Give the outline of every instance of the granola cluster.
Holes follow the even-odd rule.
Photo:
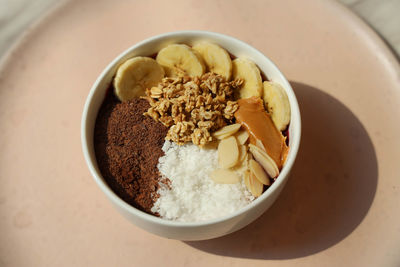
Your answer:
[[[227,81],[220,75],[209,72],[199,77],[191,77],[187,76],[174,78],[163,78],[162,82],[156,87],[146,89],[147,98],[151,106],[145,114],[162,123],[169,129],[166,139],[174,142],[178,144],[183,144],[190,141],[197,145],[204,145],[213,140],[211,133],[224,126],[233,119],[234,113],[237,109],[238,105],[233,99],[234,90],[240,87],[243,83],[243,79],[237,79],[233,81]]]

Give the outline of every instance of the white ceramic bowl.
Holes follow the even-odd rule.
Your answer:
[[[209,239],[229,234],[244,227],[253,221],[266,211],[274,202],[282,190],[288,179],[289,174],[295,160],[299,146],[301,131],[301,123],[298,105],[295,95],[288,81],[275,65],[262,53],[244,42],[228,36],[216,33],[201,31],[181,31],[159,35],[140,42],[126,50],[109,64],[96,80],[87,98],[84,108],[82,119],[81,134],[84,157],[91,173],[98,185],[121,214],[138,227],[163,237],[182,240],[200,240]],[[104,99],[106,91],[110,84],[118,66],[127,59],[136,56],[146,56],[155,54],[162,48],[171,43],[184,43],[190,45],[197,40],[206,40],[218,44],[237,57],[246,57],[254,61],[268,79],[280,83],[286,91],[291,105],[291,122],[289,128],[289,141],[290,149],[286,163],[276,181],[258,198],[250,204],[230,215],[208,221],[188,223],[169,221],[145,213],[133,207],[125,202],[111,190],[100,173],[96,160],[93,142],[94,127],[98,111]]]

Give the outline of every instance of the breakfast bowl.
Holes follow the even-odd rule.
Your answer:
[[[300,114],[296,97],[288,81],[277,67],[263,54],[251,46],[240,40],[222,34],[203,31],[182,31],[158,35],[140,42],[129,48],[113,60],[104,70],[96,80],[90,91],[85,104],[82,117],[81,134],[83,154],[91,174],[99,187],[119,212],[133,224],[151,233],[167,238],[181,240],[202,240],[214,238],[229,234],[244,227],[262,215],[276,200],[288,180],[291,169],[295,161],[300,142],[301,128]],[[94,131],[96,119],[107,92],[121,64],[131,58],[140,56],[145,57],[155,55],[163,48],[171,44],[185,44],[191,46],[200,41],[214,43],[227,50],[234,58],[243,57],[247,58],[255,63],[264,77],[281,85],[287,95],[290,106],[290,123],[287,129],[288,143],[289,148],[285,162],[277,178],[266,191],[245,206],[227,215],[197,222],[184,222],[165,219],[144,212],[134,207],[126,202],[112,190],[100,171],[94,147]]]

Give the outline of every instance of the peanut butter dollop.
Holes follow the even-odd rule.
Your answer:
[[[237,101],[239,108],[234,114],[236,120],[250,133],[250,143],[256,145],[256,139],[261,140],[267,153],[276,163],[279,169],[281,169],[287,155],[288,148],[285,142],[285,137],[278,131],[268,113],[265,111],[262,100],[258,97],[250,97],[252,98],[241,99]]]

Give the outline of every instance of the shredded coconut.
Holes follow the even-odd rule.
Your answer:
[[[255,198],[248,192],[243,182],[235,184],[217,184],[208,176],[212,171],[218,167],[218,154],[216,149],[202,149],[192,143],[188,143],[181,146],[166,140],[162,148],[166,155],[159,159],[158,167],[163,177],[170,180],[170,184],[161,183],[158,192],[160,196],[152,208],[152,212],[158,212],[162,218],[179,221],[188,222],[194,222],[207,220],[220,217],[232,213],[245,206]]]

